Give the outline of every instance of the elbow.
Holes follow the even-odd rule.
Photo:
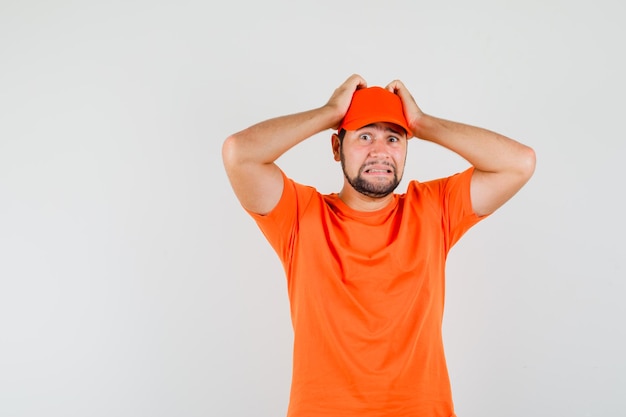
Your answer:
[[[524,177],[527,182],[531,178],[535,171],[536,165],[536,154],[533,148],[524,145],[524,149],[522,157],[520,159],[520,171]]]
[[[227,170],[231,167],[237,164],[237,160],[239,159],[240,150],[239,149],[237,137],[236,135],[231,135],[223,142],[222,147],[222,160],[224,165]]]

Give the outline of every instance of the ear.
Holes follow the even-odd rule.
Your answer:
[[[341,143],[340,139],[337,134],[333,134],[331,140],[332,147],[334,159],[336,161],[340,161],[340,151]]]

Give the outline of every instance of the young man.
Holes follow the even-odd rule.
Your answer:
[[[223,160],[232,186],[243,207],[251,214],[282,261],[286,273],[294,333],[293,372],[288,417],[448,417],[455,416],[443,348],[441,328],[443,315],[445,258],[449,250],[468,229],[510,199],[531,177],[536,162],[533,149],[488,130],[436,118],[422,112],[402,82],[394,81],[385,87],[368,87],[362,76],[350,76],[321,108],[261,122],[229,137],[223,145]],[[293,182],[274,163],[282,154],[305,139],[330,128],[338,130],[332,137],[333,158],[341,163],[344,174],[344,186],[338,194],[322,195],[313,188]],[[442,145],[466,159],[472,166],[460,174],[428,182],[411,181],[405,194],[394,193],[404,171],[408,141],[412,136]]]

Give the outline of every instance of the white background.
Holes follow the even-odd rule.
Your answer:
[[[453,250],[449,258],[445,341],[457,412],[460,417],[623,416],[626,387],[626,315],[624,160],[626,6],[620,1],[360,1],[146,1],[1,1],[0,6],[0,416],[284,416],[288,398],[292,339],[284,275],[278,259],[232,193],[221,163],[221,144],[228,135],[266,118],[322,106],[336,87],[354,72],[363,75],[371,85],[382,85],[401,78],[427,113],[492,129],[532,146],[539,157],[535,177],[506,206],[470,231]],[[332,159],[329,130],[307,141],[280,159],[279,164],[293,179],[316,186],[322,192],[338,191],[342,182],[340,167]],[[406,178],[425,180],[462,171],[468,164],[452,153],[417,140],[410,143]]]

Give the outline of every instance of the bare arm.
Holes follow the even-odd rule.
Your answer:
[[[477,215],[486,215],[492,213],[517,193],[533,174],[535,167],[535,154],[532,148],[497,133],[481,128],[441,119],[425,114],[421,111],[404,85],[399,81],[395,81],[386,86],[389,90],[399,95],[402,99],[406,118],[415,136],[421,139],[433,142],[445,147],[465,158],[475,169],[471,183],[471,197],[473,209]]]
[[[267,214],[274,208],[280,199],[284,185],[281,172],[274,162],[285,152],[302,141],[324,130],[338,126],[349,106],[354,91],[358,88],[367,86],[365,80],[357,75],[353,75],[337,88],[327,103],[319,108],[303,112],[271,119],[252,126],[227,138],[223,145],[222,156],[226,171],[234,191],[244,208],[256,213]]]

